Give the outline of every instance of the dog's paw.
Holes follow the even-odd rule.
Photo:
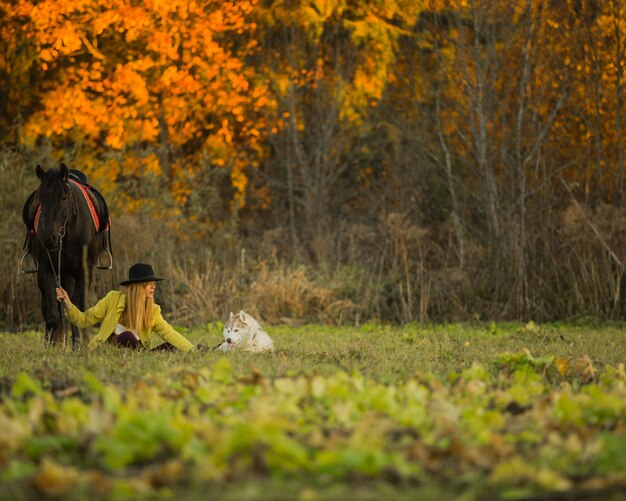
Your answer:
[[[225,341],[217,346],[216,349],[219,351],[225,352],[230,350],[231,346],[231,344]]]

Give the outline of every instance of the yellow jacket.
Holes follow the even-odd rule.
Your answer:
[[[74,305],[67,315],[70,321],[79,328],[86,328],[101,323],[98,333],[89,343],[88,348],[91,350],[107,340],[113,332],[125,307],[126,296],[123,292],[112,290],[92,307],[83,312]],[[150,348],[150,338],[153,331],[164,340],[182,351],[187,352],[193,349],[194,345],[172,327],[168,322],[163,319],[160,306],[154,304],[153,322],[150,328],[140,330],[139,334],[142,347]]]

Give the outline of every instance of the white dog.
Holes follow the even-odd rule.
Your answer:
[[[234,315],[231,311],[229,319],[223,330],[224,342],[217,346],[217,349],[221,351],[227,351],[236,349],[246,351],[255,352],[274,351],[274,343],[270,337],[255,318],[241,310],[238,315]]]

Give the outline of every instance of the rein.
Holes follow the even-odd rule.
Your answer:
[[[56,249],[50,249],[46,246],[36,228],[35,230],[35,234],[41,246],[45,250],[53,275],[54,275],[56,287],[61,287],[61,263],[63,243],[63,239],[66,235],[67,227],[72,215],[77,216],[77,210],[73,192],[69,183],[65,183],[68,190],[69,198],[70,202],[66,212],[63,224],[59,229],[58,235],[59,241],[57,255],[57,264],[56,271],[51,253],[51,251],[55,251]],[[63,300],[59,300],[62,307],[61,318],[64,333],[66,329],[66,323],[65,312],[67,308]],[[41,219],[43,220],[43,208]]]

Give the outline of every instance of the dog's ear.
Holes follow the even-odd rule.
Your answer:
[[[231,310],[229,319],[232,320],[234,316],[233,312]]]
[[[239,317],[242,322],[246,323],[246,315],[242,309],[239,313]]]
[[[38,164],[36,167],[36,174],[37,176],[40,180],[43,179],[43,178],[45,174],[45,170]]]

